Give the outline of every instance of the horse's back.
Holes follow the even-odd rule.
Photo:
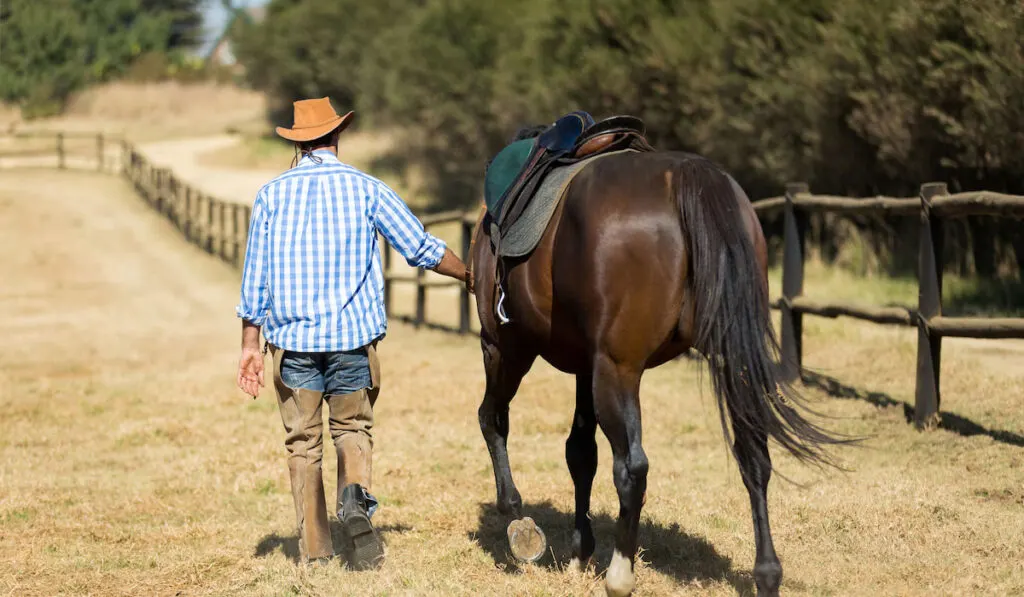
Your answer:
[[[608,157],[583,170],[569,186],[552,240],[551,265],[553,323],[564,332],[571,328],[589,352],[612,351],[615,358],[645,362],[667,343],[682,344],[677,335],[681,307],[685,301],[688,254],[681,226],[673,179],[680,155],[666,153],[628,153]],[[556,316],[570,320],[555,322]]]

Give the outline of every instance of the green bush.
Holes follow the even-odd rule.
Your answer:
[[[87,85],[129,75],[140,80],[154,80],[166,75],[169,58],[164,54],[195,45],[199,33],[201,0],[7,0],[0,4],[0,98],[6,102],[20,104],[27,116],[45,115],[60,111],[71,94]]]

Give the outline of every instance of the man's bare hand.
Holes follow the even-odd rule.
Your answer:
[[[239,363],[237,384],[240,389],[255,398],[259,393],[259,389],[264,386],[264,362],[262,353],[256,348],[247,347],[243,348]]]

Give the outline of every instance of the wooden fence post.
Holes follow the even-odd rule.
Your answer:
[[[791,183],[786,185],[784,215],[784,245],[781,320],[781,355],[783,380],[790,382],[800,380],[802,369],[802,314],[793,310],[792,301],[801,295],[803,287],[806,216],[797,212],[793,202],[797,195],[810,193],[807,183]]]
[[[459,332],[467,335],[470,331],[470,296],[467,285],[463,284],[460,289],[460,315]],[[474,224],[464,218],[461,221],[462,258],[465,263],[469,264],[471,258],[470,249],[474,228]]]
[[[155,187],[153,194],[157,212],[163,215],[164,211],[164,200],[163,193],[164,173],[163,169],[155,169],[153,172],[154,175]]]
[[[390,275],[392,259],[390,246],[386,238],[382,238],[384,289],[384,301],[386,316],[390,316],[392,309],[392,291],[393,287]]]
[[[102,133],[97,133],[97,170],[101,172],[104,170],[105,163],[104,154],[104,138]]]
[[[250,224],[252,216],[252,209],[248,206],[243,206],[243,218],[244,226],[245,238],[248,238]]]
[[[237,204],[233,204],[231,212],[232,214],[232,227],[233,249],[233,262],[236,267],[242,267],[242,261],[241,244],[239,219],[241,211],[241,206]]]
[[[206,233],[204,238],[205,250],[212,255],[214,252],[214,232],[213,228],[214,214],[214,203],[213,198],[207,195],[204,195],[206,203],[205,229]]]
[[[941,336],[930,332],[929,323],[931,319],[941,315],[943,264],[943,231],[941,219],[932,217],[931,204],[934,197],[948,194],[947,185],[943,183],[926,183],[921,186],[920,193],[921,202],[918,276],[919,284],[917,369],[915,411],[915,426],[919,429],[928,429],[936,427],[940,420],[940,380]]]
[[[66,165],[65,162],[65,151],[64,134],[60,131],[57,135],[57,145],[56,152],[57,150],[58,169],[64,169]]]
[[[165,203],[165,217],[173,223],[176,209],[176,198],[174,194],[174,187],[173,183],[174,179],[174,173],[169,169],[165,169],[164,199]]]
[[[169,219],[176,227],[180,228],[180,205],[178,193],[178,182],[176,176],[170,171],[168,171],[167,190],[167,198],[169,206]]]
[[[227,246],[228,248],[227,227],[226,215],[228,205],[224,202],[219,202],[219,218],[220,244],[220,256],[223,261],[228,261]]]
[[[191,186],[185,185],[184,192],[184,201],[183,230],[186,240],[193,241],[193,192]]]
[[[417,328],[421,327],[425,321],[426,287],[424,284],[425,278],[425,270],[422,268],[416,268],[416,296],[415,319],[414,323]]]
[[[205,209],[204,204],[206,197],[196,189],[194,192],[195,203],[194,207],[195,211],[195,217],[193,221],[194,231],[194,235],[193,244],[198,247],[202,248],[206,231],[204,224],[204,213]]]
[[[121,140],[121,152],[122,172],[127,179],[134,181],[134,173],[135,155],[133,150],[131,149],[127,140]]]

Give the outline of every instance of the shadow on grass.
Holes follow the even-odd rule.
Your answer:
[[[1017,317],[1024,316],[1024,280],[1000,278],[961,281],[948,289],[944,289],[943,304],[943,311],[948,315],[1004,317]]]
[[[276,533],[272,533],[263,537],[256,546],[254,552],[254,557],[263,558],[269,556],[276,552],[280,551],[283,555],[294,563],[299,563],[298,538],[297,534],[285,536]],[[335,554],[343,554],[342,526],[338,520],[331,518],[330,525],[333,547]],[[405,525],[385,525],[376,528],[385,544],[389,533],[401,533],[412,529]]]
[[[864,391],[845,384],[834,378],[821,374],[805,371],[801,377],[806,385],[817,388],[836,398],[862,400],[880,407],[891,407],[902,406],[905,419],[909,424],[914,419],[914,406],[893,398],[887,394],[879,392]],[[1018,447],[1024,447],[1024,435],[1011,431],[986,428],[966,418],[952,413],[939,411],[941,417],[938,428],[966,437],[984,435],[998,442]]]
[[[642,519],[639,534],[641,557],[648,567],[672,577],[681,583],[710,580],[724,580],[734,587],[740,595],[753,595],[755,591],[752,574],[735,570],[731,559],[718,553],[712,545],[703,538],[688,534],[676,524],[665,526]],[[550,569],[560,569],[570,559],[571,539],[575,514],[557,510],[549,501],[537,504],[524,505],[524,515],[532,518],[545,533],[548,540],[548,553],[535,564]],[[493,503],[480,504],[478,531],[469,534],[469,538],[478,542],[497,564],[505,564],[506,571],[518,570],[518,564],[508,549],[506,530],[509,518],[498,511]],[[598,544],[593,560],[599,573],[606,570],[611,560],[615,534],[615,520],[606,514],[592,515],[591,521]]]

